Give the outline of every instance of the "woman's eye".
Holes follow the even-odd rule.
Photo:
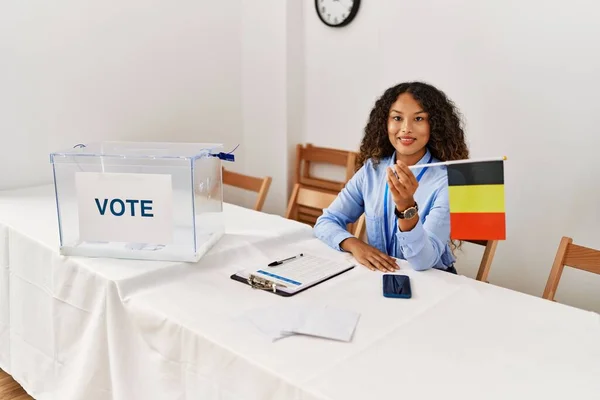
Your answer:
[[[419,116],[414,119],[417,121],[423,121],[424,120],[423,117]]]
[[[394,116],[393,119],[395,121],[400,121],[401,119],[401,117],[399,116]]]

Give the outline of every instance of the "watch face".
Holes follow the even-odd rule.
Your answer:
[[[410,219],[416,216],[417,214],[417,209],[413,207],[408,209],[404,212],[404,215],[405,219]]]

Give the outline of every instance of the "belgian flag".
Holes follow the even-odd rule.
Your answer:
[[[447,166],[449,191],[449,199],[451,230],[451,239],[462,240],[505,240],[506,236],[504,187],[504,160],[499,160],[476,162],[452,163]]]

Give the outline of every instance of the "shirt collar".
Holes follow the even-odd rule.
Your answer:
[[[426,146],[426,152],[424,155],[416,164],[424,164],[428,162],[430,157],[431,157],[431,154],[428,148]],[[396,162],[396,151],[394,151],[391,160],[391,164],[389,165],[394,165]]]

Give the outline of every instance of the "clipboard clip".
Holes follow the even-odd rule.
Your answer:
[[[248,283],[253,289],[266,290],[273,291],[271,292],[275,293],[277,288],[281,287],[285,288],[286,286],[258,276],[253,274],[248,277]]]

